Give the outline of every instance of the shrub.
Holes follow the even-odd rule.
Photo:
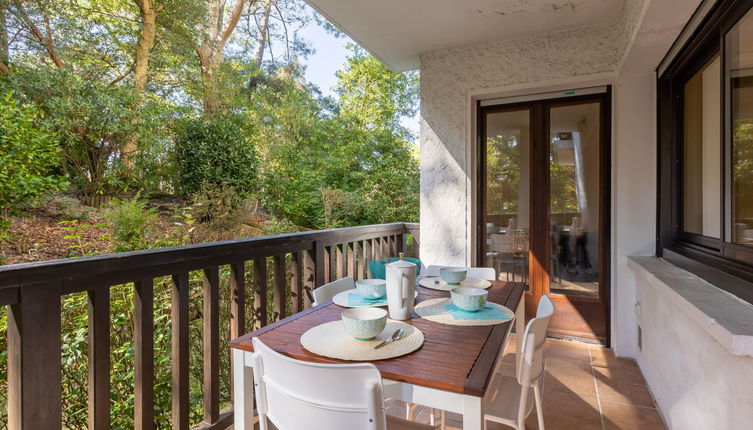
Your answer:
[[[176,149],[178,176],[183,193],[192,194],[199,192],[204,183],[215,186],[232,187],[241,195],[254,194],[258,189],[258,169],[257,154],[255,148],[246,137],[238,120],[230,117],[222,117],[214,120],[196,119],[188,120],[179,128],[176,140]]]
[[[89,219],[95,210],[93,208],[83,205],[79,199],[67,196],[56,196],[51,199],[52,203],[58,207],[59,212],[59,216],[65,220],[72,220],[85,221]]]
[[[155,210],[147,207],[145,202],[137,196],[130,200],[116,201],[111,204],[111,210],[108,216],[111,221],[112,238],[115,251],[120,252],[130,251],[150,248],[149,236],[154,228],[154,224],[157,218],[157,214]]]
[[[59,151],[52,134],[40,120],[41,115],[37,108],[31,105],[22,105],[10,92],[0,97],[0,230],[6,230],[8,226],[7,215],[21,205],[28,204],[45,193],[61,188],[66,183],[56,170],[60,160]]]

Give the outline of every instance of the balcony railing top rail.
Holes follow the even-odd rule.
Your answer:
[[[111,428],[110,405],[110,288],[117,285],[132,285],[134,293],[133,311],[135,400],[134,427],[138,429],[155,428],[154,401],[154,278],[171,277],[171,312],[172,427],[176,429],[201,428],[227,428],[232,422],[232,409],[220,410],[220,275],[227,275],[230,289],[230,337],[235,338],[248,331],[246,322],[247,306],[253,306],[254,329],[311,306],[305,292],[342,276],[368,277],[368,261],[401,253],[419,257],[419,225],[412,223],[393,223],[297,233],[220,242],[0,267],[0,305],[10,305],[8,317],[8,424],[10,429],[62,428],[61,323],[61,296],[86,291],[88,299],[88,417],[90,430]],[[201,272],[203,336],[203,423],[189,423],[189,281],[191,272]],[[246,299],[246,283],[251,284],[254,299]]]

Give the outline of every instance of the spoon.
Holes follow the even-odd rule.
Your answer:
[[[392,342],[400,339],[404,333],[404,329],[397,329],[390,338],[386,340],[374,347],[374,349],[378,349]]]

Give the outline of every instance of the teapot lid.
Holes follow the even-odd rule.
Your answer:
[[[405,268],[412,267],[416,267],[416,264],[406,260],[398,260],[388,264],[387,267]]]

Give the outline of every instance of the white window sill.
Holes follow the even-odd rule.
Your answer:
[[[636,257],[628,257],[628,266],[640,276],[651,286],[684,312],[718,342],[735,355],[753,357],[753,306],[726,292],[698,277],[662,259],[654,257]]]

